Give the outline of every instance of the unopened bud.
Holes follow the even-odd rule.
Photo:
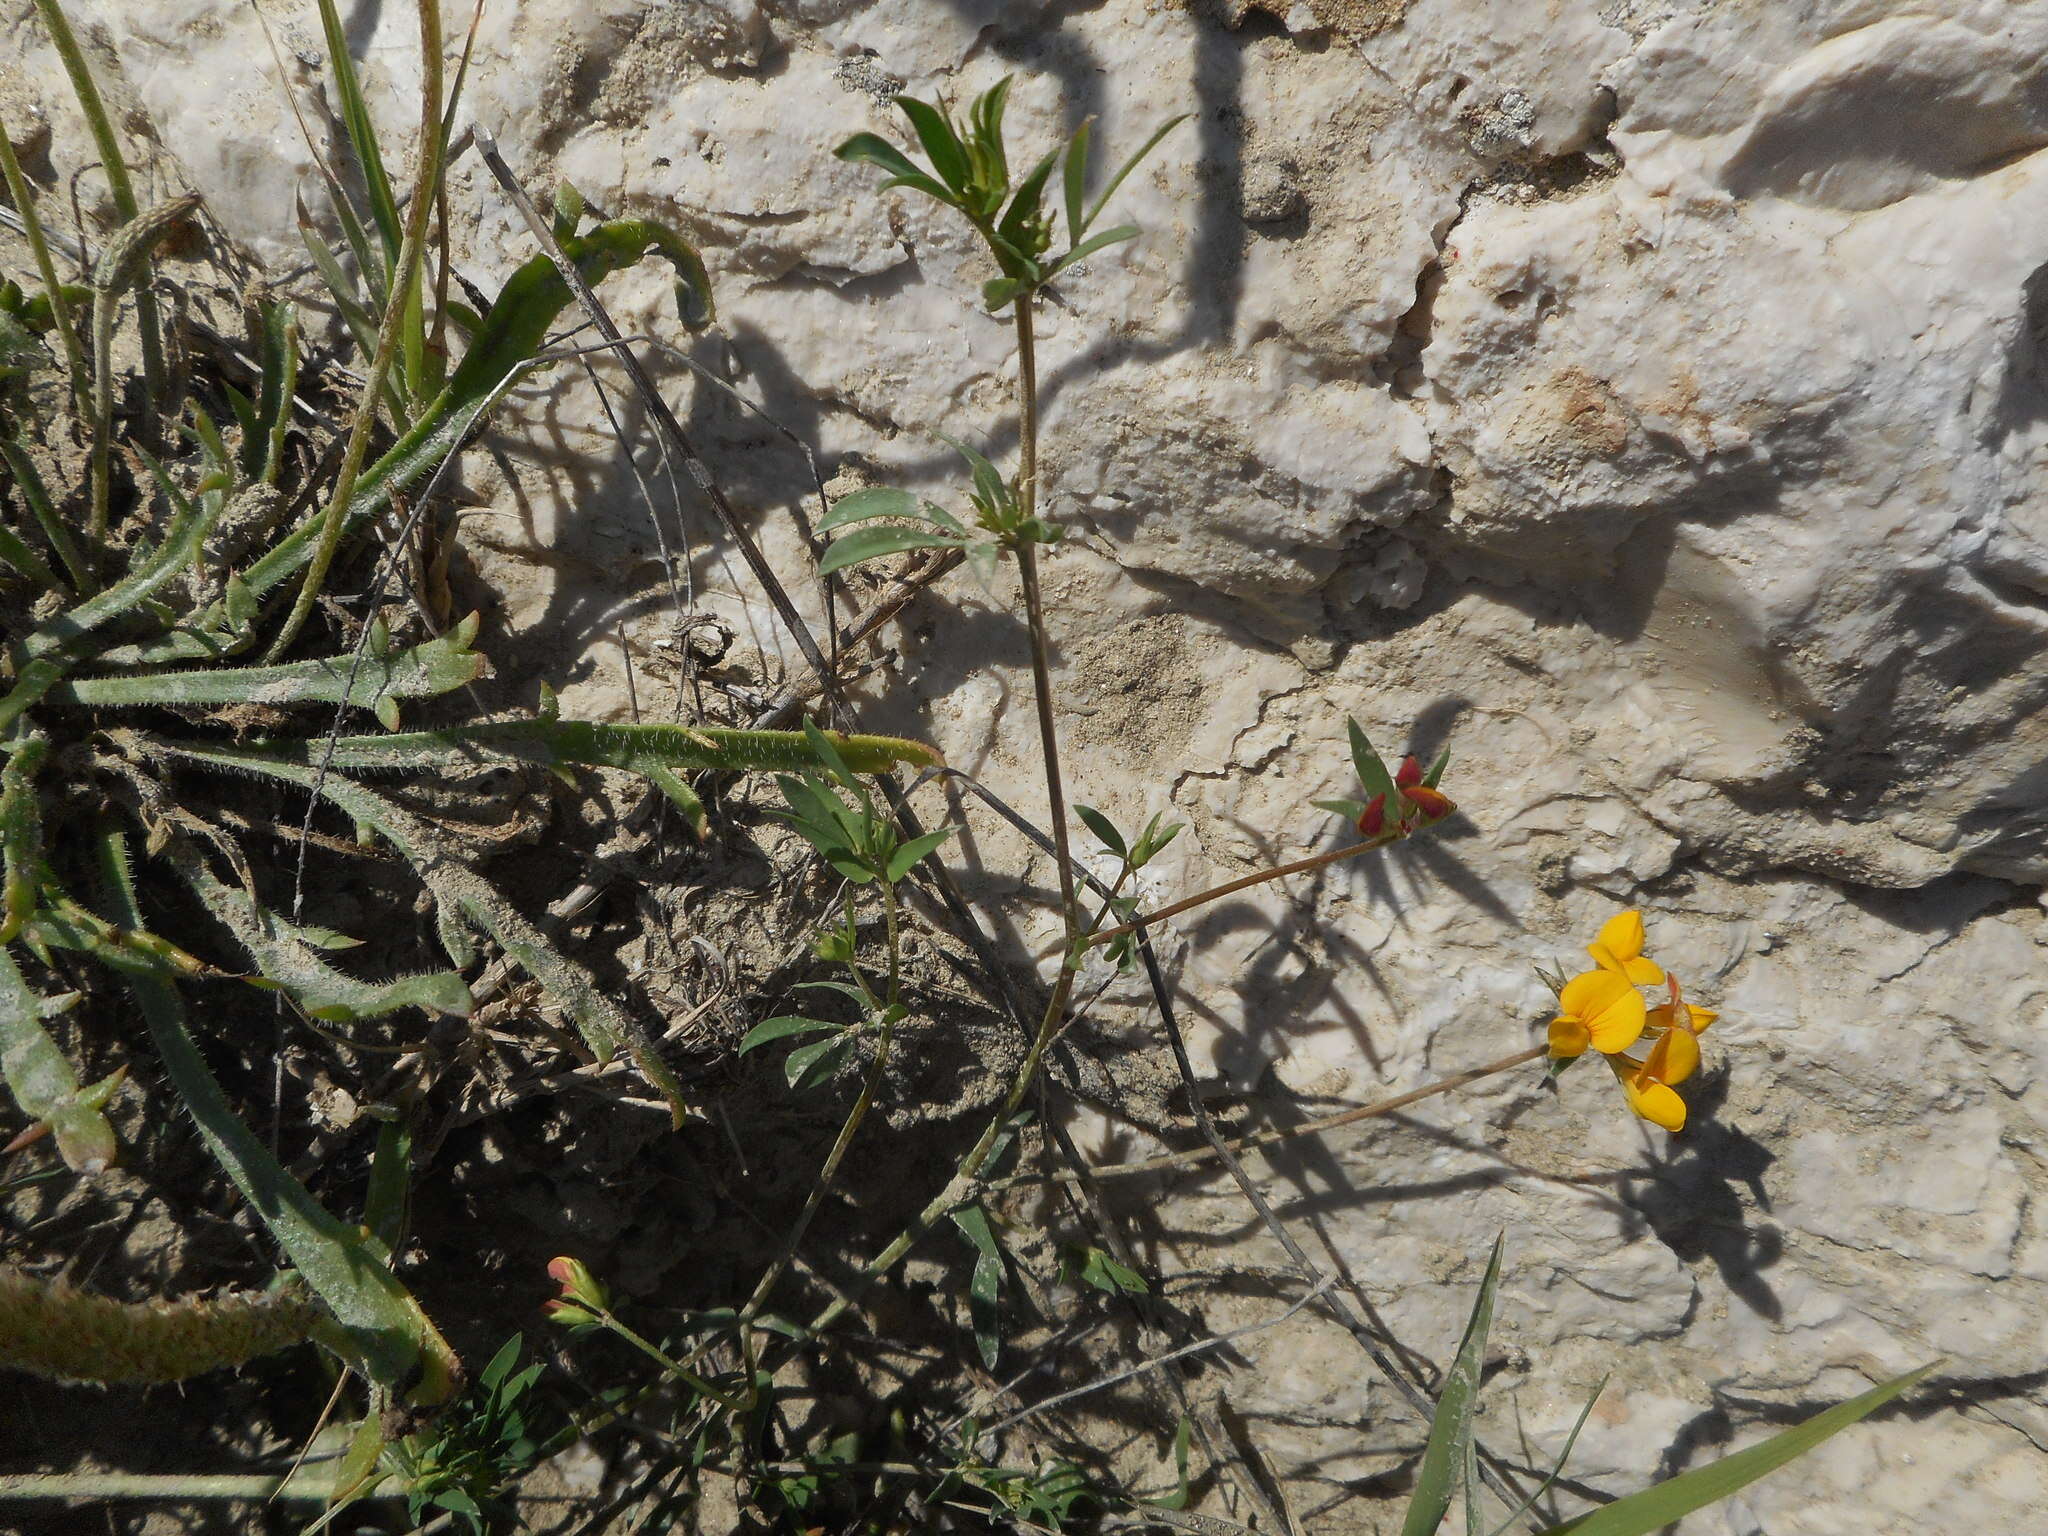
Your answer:
[[[1356,826],[1361,835],[1369,838],[1378,836],[1383,828],[1385,817],[1385,794],[1377,794],[1367,803],[1357,819]]]
[[[1418,759],[1413,754],[1404,757],[1394,776],[1394,785],[1404,791],[1421,783],[1423,772]]]
[[[1421,811],[1425,823],[1431,823],[1441,820],[1455,809],[1455,804],[1446,796],[1436,789],[1417,784],[1403,787],[1402,793],[1409,803]]]
[[[608,1296],[604,1288],[581,1261],[565,1256],[554,1258],[547,1266],[548,1275],[560,1286],[560,1297],[547,1303],[543,1310],[550,1320],[572,1329],[597,1325],[601,1314],[608,1311]]]

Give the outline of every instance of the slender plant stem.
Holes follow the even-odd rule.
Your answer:
[[[1001,1137],[1030,1090],[1046,1052],[1059,1034],[1059,1029],[1078,971],[1073,964],[1063,964],[1031,1043],[1003,1103],[945,1187],[894,1240],[862,1269],[862,1280],[871,1281],[888,1272],[942,1217],[962,1204],[999,1145]],[[851,1292],[841,1292],[809,1324],[812,1333],[824,1330],[853,1305]]]
[[[377,417],[377,407],[412,306],[441,172],[442,140],[443,46],[439,0],[417,0],[422,56],[422,97],[415,186],[380,332],[331,499],[325,511],[320,534],[290,614],[266,655],[274,663],[296,638],[319,595],[339,545]]]
[[[1416,1102],[1447,1093],[1538,1059],[1548,1053],[1548,1044],[1539,1044],[1483,1065],[1443,1077],[1415,1090],[1295,1125],[1254,1133],[1225,1142],[1232,1153],[1278,1144],[1394,1113]],[[1024,1174],[990,1184],[990,1188],[1008,1188],[1016,1185],[1077,1182],[1084,1176],[1093,1179],[1120,1177],[1189,1167],[1218,1158],[1218,1152],[1210,1146],[1135,1161],[1090,1167],[1079,1172],[1068,1170],[1052,1174]]]
[[[1075,892],[1065,798],[1056,733],[1045,620],[1033,543],[1023,542],[1016,549],[1030,643],[1035,698],[1065,938],[1061,970],[1032,1041],[1003,1104],[949,1182],[908,1227],[864,1268],[863,1277],[872,1281],[893,1267],[923,1234],[959,1204],[997,1148],[1003,1132],[1029,1093],[1045,1054],[1055,1039],[1072,991],[1083,921]],[[1026,521],[1035,516],[1038,486],[1037,455],[1038,407],[1032,294],[1026,291],[1013,306],[1017,342],[1020,428],[1019,501]],[[811,1324],[813,1332],[827,1327],[852,1305],[848,1295],[835,1298]]]
[[[171,1503],[206,1500],[266,1503],[276,1500],[325,1503],[333,1498],[337,1489],[330,1478],[310,1477],[295,1480],[268,1474],[175,1474],[85,1473],[77,1474],[0,1474],[0,1500],[96,1500],[129,1499]],[[394,1499],[405,1495],[405,1487],[394,1481],[382,1489],[355,1494],[357,1498]]]
[[[1036,545],[1028,541],[1017,544],[1016,553],[1028,628],[1036,708],[1066,940],[1070,950],[1079,935],[1080,916],[1076,901],[1069,847],[1066,806],[1054,715],[1046,627],[1036,559]],[[1019,500],[1027,524],[1035,515],[1038,497],[1037,446],[1038,411],[1032,294],[1028,291],[1017,298],[1014,308],[1017,341],[1020,431],[1019,466]]]
[[[1086,939],[1085,946],[1092,948],[1239,891],[1291,875],[1308,871],[1374,850],[1399,839],[1388,835],[1348,845],[1273,868],[1257,872],[1209,889],[1150,913],[1144,914],[1118,926],[1095,933]]]
[[[605,1309],[594,1309],[594,1314],[605,1328],[652,1359],[668,1374],[701,1395],[714,1401],[729,1412],[741,1411],[745,1405],[742,1400],[730,1397],[716,1389],[706,1380],[678,1362]]]

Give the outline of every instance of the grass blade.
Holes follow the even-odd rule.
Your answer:
[[[1458,1352],[1444,1378],[1427,1446],[1417,1472],[1416,1485],[1401,1528],[1401,1536],[1433,1536],[1443,1521],[1458,1485],[1463,1481],[1471,1444],[1471,1423],[1476,1406],[1487,1341],[1500,1275],[1503,1240],[1497,1238]]]
[[[384,167],[374,125],[368,111],[335,0],[318,0],[318,7],[343,124],[352,151],[363,176],[372,216],[383,244],[383,259],[387,270],[397,262],[402,243],[401,224],[391,182]]]
[[[1760,1444],[1688,1472],[1546,1531],[1543,1536],[1647,1536],[1695,1511],[1727,1497],[1794,1460],[1909,1390],[1937,1367],[1935,1361],[1822,1412]]]

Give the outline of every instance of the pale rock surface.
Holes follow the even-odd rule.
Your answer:
[[[1193,914],[1164,939],[1203,1065],[1285,1119],[1404,1087],[1519,1047],[1548,1001],[1530,962],[1565,964],[1619,904],[1647,911],[1653,948],[1720,1017],[1685,1137],[1640,1131],[1596,1064],[1543,1095],[1525,1073],[1254,1163],[1318,1262],[1342,1262],[1404,1343],[1446,1357],[1496,1230],[1508,1235],[1489,1441],[1556,1449],[1594,1381],[1615,1372],[1573,1463],[1585,1481],[1625,1490],[1940,1354],[1950,1409],[1870,1425],[1685,1527],[1697,1532],[1957,1536],[2036,1529],[2047,1501],[2048,1235],[2043,1234],[2048,982],[2038,889],[2048,868],[2048,496],[2048,6],[1999,3],[1366,0],[1190,7],[1117,0],[1087,9],[903,0],[654,5],[492,0],[465,100],[538,189],[565,175],[605,210],[678,219],[708,250],[726,339],[696,352],[809,442],[823,469],[939,493],[958,478],[936,428],[1012,453],[1011,331],[971,302],[983,269],[950,225],[827,153],[850,130],[897,131],[888,91],[961,99],[1015,70],[1014,131],[1029,145],[1092,113],[1111,154],[1175,111],[1195,110],[1117,201],[1144,238],[1093,259],[1045,313],[1049,487],[1074,536],[1048,566],[1073,790],[1127,827],[1164,808],[1191,824],[1156,873],[1168,895],[1329,844],[1310,799],[1349,792],[1345,716],[1385,744],[1452,745],[1461,821],[1437,838]],[[497,440],[509,474],[467,526],[477,564],[570,708],[624,713],[619,632],[644,660],[663,639],[656,541],[600,413],[566,375],[524,390],[525,423]],[[294,263],[292,190],[319,197],[260,28],[231,0],[150,0],[105,12],[132,92],[223,226],[279,268]],[[1421,1428],[1329,1321],[1307,1312],[1240,1345],[1248,1363],[1217,1379],[1314,1531],[1389,1530],[1389,1506],[1346,1489],[1413,1454]],[[1043,814],[1008,579],[984,594],[964,575],[913,618],[871,718],[922,733],[1028,813]],[[1281,1276],[1268,1297],[1218,1292],[1203,1307],[1216,1330],[1270,1318],[1299,1290],[1227,1181],[1188,1180],[1157,1210],[1154,1261]],[[693,420],[800,597],[801,547],[785,509],[808,482],[785,440],[702,394]],[[394,141],[408,131],[415,67],[406,8],[362,9],[353,42]],[[472,156],[454,175],[455,212],[479,282],[509,272],[528,242]],[[702,603],[793,665],[732,559],[692,511],[687,546]],[[57,166],[79,164],[54,69],[14,6],[8,123],[45,104]],[[265,6],[316,137],[336,132],[315,93],[319,29],[304,3]],[[657,273],[631,272],[606,289],[625,325],[676,339]],[[978,823],[975,855],[1008,883],[1026,869],[1022,845]]]

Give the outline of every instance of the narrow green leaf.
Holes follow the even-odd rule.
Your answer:
[[[1076,264],[1095,252],[1108,246],[1135,238],[1142,231],[1136,225],[1120,225],[1098,233],[1060,256],[1052,271],[1057,272]]]
[[[830,736],[806,716],[801,726],[808,746],[833,779],[849,790],[859,793],[859,788],[847,763]]]
[[[1450,751],[1446,747],[1435,759],[1420,782],[1427,787],[1437,788],[1450,759]]]
[[[1685,1516],[1729,1496],[1801,1456],[1906,1392],[1935,1369],[1938,1361],[1895,1378],[1816,1415],[1762,1443],[1690,1471],[1546,1531],[1543,1536],[1648,1536]]]
[[[1001,1253],[985,1211],[977,1204],[951,1212],[950,1218],[976,1250],[977,1256],[970,1281],[970,1314],[979,1351],[985,1365],[990,1369],[997,1367],[1001,1350],[1000,1317],[1000,1292],[1004,1272]]]
[[[346,519],[348,529],[359,529],[387,505],[393,490],[405,490],[431,474],[464,440],[518,372],[531,363],[572,294],[548,256],[529,259],[509,278],[448,384],[396,443],[358,478]],[[678,273],[678,302],[684,324],[699,328],[714,316],[708,279],[699,253],[673,229],[651,220],[619,219],[561,243],[564,254],[591,286],[655,253],[667,259]],[[265,594],[310,560],[323,523],[316,513],[242,573],[253,593]],[[153,661],[207,653],[186,647],[141,657]]]
[[[348,653],[273,666],[237,668],[216,667],[174,672],[121,672],[109,677],[77,680],[54,688],[49,696],[57,702],[96,707],[171,707],[250,703],[274,706],[345,703],[372,710],[387,700],[435,697],[479,679],[488,668],[484,656],[469,648],[480,621],[473,613],[454,629],[437,638],[397,653],[366,648],[359,658]]]
[[[637,770],[664,795],[683,817],[693,837],[700,843],[706,838],[708,826],[708,811],[702,799],[678,773],[664,764],[648,761]]]
[[[53,551],[70,575],[73,587],[81,593],[90,592],[95,586],[91,571],[64,521],[59,515],[38,469],[25,447],[12,438],[0,436],[0,458],[14,479],[14,483]]]
[[[385,248],[384,259],[387,265],[396,261],[401,241],[401,227],[390,180],[385,170],[375,130],[348,47],[348,40],[335,0],[317,0],[343,125],[369,195],[371,210]]]
[[[440,1404],[454,1393],[458,1369],[454,1354],[408,1292],[373,1251],[368,1240],[320,1206],[235,1115],[186,1028],[184,1007],[177,992],[160,978],[132,971],[126,974],[168,1080],[190,1114],[206,1146],[345,1331],[376,1381],[422,1407]],[[117,920],[129,928],[141,926],[131,887],[119,883]],[[120,863],[118,842],[111,845],[112,863]]]
[[[938,177],[957,195],[964,193],[968,185],[970,170],[968,155],[950,121],[936,108],[925,102],[899,94],[894,99],[894,104],[907,116]]]
[[[892,884],[899,882],[924,858],[962,828],[956,826],[947,826],[923,834],[900,845],[889,858],[885,874],[887,880]]]
[[[827,1031],[837,1032],[845,1030],[845,1025],[792,1014],[769,1019],[751,1029],[743,1038],[738,1047],[738,1054],[743,1055],[762,1045],[794,1035]]]
[[[1366,805],[1358,801],[1346,799],[1331,799],[1311,801],[1315,807],[1326,810],[1343,817],[1354,824],[1366,809]]]
[[[1121,859],[1129,860],[1128,846],[1122,836],[1106,816],[1095,808],[1077,803],[1074,808],[1077,816],[1102,844]]]
[[[1093,118],[1083,120],[1068,145],[1063,170],[1063,188],[1069,247],[1077,245],[1084,236],[1084,199],[1086,168],[1091,139]]]
[[[1015,77],[1006,75],[974,101],[970,111],[971,130],[977,145],[989,159],[995,187],[1006,190],[1009,182],[1003,127],[1008,95]]]
[[[529,762],[545,767],[594,766],[644,773],[653,764],[688,772],[814,771],[824,767],[802,732],[741,730],[661,724],[608,724],[551,718],[477,724],[395,735],[343,736],[310,752],[303,739],[257,740],[249,744],[269,759],[297,764],[327,763],[330,768],[424,772],[457,772],[500,761]],[[941,761],[932,748],[905,738],[828,733],[845,764],[857,773],[883,772],[899,763],[933,767]]]
[[[1021,182],[997,228],[997,234],[1028,260],[1042,254],[1047,238],[1043,230],[1035,228],[1040,214],[1044,188],[1058,159],[1058,150],[1045,153]]]
[[[859,528],[838,538],[827,550],[819,563],[820,574],[828,574],[868,560],[913,549],[961,547],[962,540],[956,536],[923,528],[900,525],[886,525]]]
[[[966,443],[943,433],[937,433],[939,437],[961,457],[969,466],[976,497],[984,503],[994,507],[1002,507],[1012,500],[1007,483],[993,464],[982,454]]]
[[[1188,119],[1193,114],[1181,114],[1166,121],[1147,140],[1115,173],[1094,202],[1083,223],[1083,230],[1092,225],[1114,194],[1130,174],[1172,129]]]
[[[299,373],[298,332],[296,314],[289,302],[266,305],[263,311],[262,363],[261,382],[256,407],[256,426],[261,439],[244,446],[252,451],[247,473],[264,484],[274,486],[283,467],[283,455]]]
[[[1399,803],[1400,796],[1384,763],[1354,719],[1347,721],[1350,747],[1354,767],[1369,803],[1374,797],[1383,795],[1390,806]]]
[[[48,749],[44,738],[31,735],[15,743],[0,771],[0,871],[4,871],[4,885],[0,885],[0,942],[12,941],[33,913],[42,872],[43,844],[40,800],[34,780]]]
[[[333,250],[318,233],[307,218],[302,215],[300,225],[302,240],[320,274],[322,290],[332,299],[360,356],[369,357],[375,353],[379,325],[362,301],[353,283]],[[407,418],[395,384],[387,381],[382,398],[396,420],[404,422]],[[372,255],[370,271],[378,270]],[[381,303],[381,298],[373,297],[373,302]]]
[[[1503,1242],[1497,1238],[1458,1352],[1444,1378],[1428,1442],[1416,1476],[1416,1483],[1401,1529],[1401,1536],[1434,1536],[1448,1510],[1471,1443],[1471,1421],[1476,1408],[1486,1346],[1500,1274]]]
[[[789,819],[813,842],[825,841],[851,848],[854,836],[845,807],[829,789],[819,781],[805,777],[777,775],[777,783],[790,810]]]
[[[10,530],[0,525],[0,560],[30,579],[36,588],[45,591],[55,590],[68,585],[24,542]]]
[[[1567,1436],[1564,1444],[1546,1477],[1504,1520],[1493,1528],[1488,1536],[1504,1536],[1544,1497],[1560,1478],[1590,1413],[1604,1393],[1610,1377],[1604,1376],[1589,1396]],[[1475,1532],[1480,1528],[1473,1522],[1469,1528]]]
[[[786,1080],[793,1091],[805,1091],[823,1084],[835,1076],[851,1055],[852,1047],[851,1041],[841,1036],[798,1047],[791,1051],[784,1064]]]
[[[342,775],[247,748],[168,742],[126,731],[119,738],[148,753],[226,769],[257,772],[313,790],[355,821],[385,839],[403,856],[436,899],[444,939],[454,958],[460,939],[455,913],[474,922],[532,977],[569,1018],[599,1061],[609,1060],[624,1041],[642,1073],[669,1104],[677,1125],[690,1113],[682,1089],[642,1029],[608,998],[588,972],[561,953],[519,910],[453,852],[427,822]]]
[[[387,1254],[397,1252],[403,1237],[411,1171],[412,1131],[402,1113],[380,1123],[373,1153],[362,1221]]]
[[[128,577],[52,619],[20,641],[16,686],[0,703],[0,734],[7,731],[23,710],[38,700],[76,664],[78,644],[102,624],[136,609],[195,559],[221,507],[214,497],[203,510],[178,493],[153,457],[136,444],[135,452],[145,460],[167,490],[175,510],[161,544],[151,552],[137,551]]]
[[[1188,1473],[1192,1424],[1191,1418],[1184,1414],[1179,1417],[1172,1445],[1172,1455],[1176,1473],[1176,1490],[1172,1495],[1143,1502],[1148,1505],[1169,1510],[1185,1509],[1190,1501],[1191,1489]]]
[[[823,533],[854,522],[882,516],[919,517],[918,498],[908,492],[898,489],[876,487],[853,492],[835,502],[817,524],[817,531]]]
[[[921,171],[900,151],[876,134],[862,133],[850,137],[834,151],[836,157],[850,163],[870,163],[887,172],[890,179],[884,182],[882,190],[902,187],[921,192],[948,206],[959,207],[958,201],[949,188]]]
[[[293,997],[312,1017],[335,1023],[380,1017],[413,1006],[433,1015],[469,1016],[475,1004],[466,983],[453,971],[411,974],[380,983],[363,982],[327,964],[294,926],[255,901],[247,891],[224,884],[210,871],[188,839],[173,834],[163,853],[212,916],[225,926],[256,963],[263,980]]]
[[[1130,855],[1133,869],[1142,869],[1168,847],[1185,828],[1185,824],[1176,822],[1161,826],[1164,813],[1154,813]]]

